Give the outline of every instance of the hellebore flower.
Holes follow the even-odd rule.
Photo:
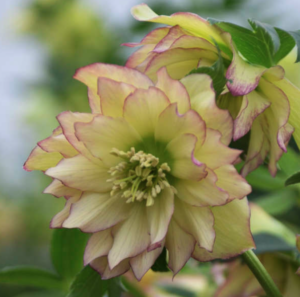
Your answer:
[[[131,47],[141,46],[127,61],[126,66],[139,70],[155,81],[157,70],[165,66],[173,79],[182,79],[193,69],[204,66],[211,66],[218,60],[218,52],[214,42],[218,43],[223,58],[229,66],[226,71],[227,86],[217,99],[218,106],[229,111],[234,120],[233,133],[233,140],[236,141],[251,131],[247,154],[241,173],[245,176],[264,162],[268,157],[269,169],[270,173],[274,176],[277,170],[276,164],[283,152],[287,150],[287,144],[292,134],[300,148],[300,123],[298,111],[300,110],[300,90],[287,79],[283,68],[279,65],[269,68],[250,64],[240,56],[231,40],[230,35],[215,26],[210,25],[208,21],[192,13],[176,13],[170,16],[158,16],[145,3],[132,8],[132,15],[138,20],[165,24],[170,26],[155,29],[142,39],[141,43],[128,43],[124,45]]]
[[[256,296],[261,297],[265,296],[265,292],[247,265],[238,259],[231,263],[229,263],[223,272],[226,277],[225,281],[219,288],[215,294],[215,297],[245,297]],[[284,297],[293,297],[298,296],[300,289],[300,276],[295,273],[295,269],[293,261],[289,260],[289,256],[282,256],[282,254],[274,252],[266,252],[258,256],[260,260],[274,281]],[[273,218],[257,205],[251,204],[251,230],[255,236],[255,234],[263,233],[264,234],[268,233],[279,237],[288,244],[292,246],[295,244],[295,237],[293,233],[277,220]]]
[[[169,266],[175,275],[180,270],[191,256],[201,261],[209,261],[216,258],[226,258],[240,254],[254,246],[249,226],[249,208],[246,196],[252,189],[237,172],[232,164],[238,158],[240,151],[229,148],[220,141],[223,132],[226,140],[232,131],[225,131],[226,125],[220,131],[210,128],[196,111],[190,109],[193,91],[193,77],[185,79],[185,85],[169,77],[165,69],[159,71],[156,86],[148,77],[133,69],[100,63],[81,68],[76,73],[74,77],[87,85],[92,114],[83,113],[63,112],[57,118],[60,125],[49,138],[42,140],[30,155],[24,166],[26,170],[42,170],[54,180],[44,191],[57,197],[64,196],[67,200],[65,208],[52,219],[51,228],[79,228],[84,232],[93,233],[86,247],[84,259],[85,265],[89,264],[105,278],[111,278],[132,269],[137,279],[141,279],[166,246],[169,254]],[[209,82],[209,90],[204,89],[196,94],[203,97],[203,113],[209,105],[212,114],[225,114],[215,104],[210,78],[206,75],[196,74]]]

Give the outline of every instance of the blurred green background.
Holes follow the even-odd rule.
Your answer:
[[[30,264],[51,269],[49,254],[49,243],[52,232],[49,228],[49,223],[53,215],[64,206],[64,198],[58,199],[41,193],[51,179],[38,172],[24,172],[22,166],[34,145],[40,140],[48,136],[57,125],[55,116],[64,110],[79,111],[89,111],[86,87],[73,79],[72,76],[77,68],[96,62],[110,63],[123,65],[133,49],[121,47],[121,43],[138,41],[153,28],[153,24],[137,22],[131,18],[130,7],[141,2],[134,0],[9,0],[2,0],[0,14],[0,108],[1,112],[0,147],[1,168],[0,175],[0,268],[6,266]],[[254,18],[287,29],[300,29],[299,16],[300,2],[296,0],[243,1],[233,0],[185,0],[153,1],[145,1],[157,14],[170,14],[177,11],[190,11],[205,17],[217,18],[245,25],[248,18]],[[300,233],[299,198],[300,188],[295,186],[284,189],[284,179],[300,168],[299,155],[292,142],[290,151],[282,159],[279,165],[281,169],[274,180],[264,167],[249,175],[248,179],[254,190],[249,198],[260,204],[263,208],[290,227],[296,232]],[[14,296],[20,292],[27,292],[26,288],[6,286],[0,285],[0,296],[7,297]],[[208,267],[204,265],[203,272]]]

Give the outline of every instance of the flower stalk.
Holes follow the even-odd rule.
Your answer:
[[[254,250],[249,250],[242,254],[242,258],[245,262],[265,291],[268,297],[282,297],[282,295],[267,271],[253,251]]]

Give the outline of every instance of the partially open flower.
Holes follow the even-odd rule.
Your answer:
[[[300,123],[299,116],[300,104],[298,98],[300,98],[300,90],[287,79],[283,68],[279,65],[269,68],[250,64],[237,52],[229,34],[222,31],[197,15],[189,13],[176,13],[170,16],[157,16],[146,4],[136,6],[132,10],[133,16],[138,20],[165,24],[170,26],[156,29],[151,32],[139,43],[130,43],[124,44],[131,47],[142,46],[128,60],[126,66],[137,69],[147,75],[155,81],[157,78],[156,71],[165,65],[171,78],[182,79],[193,69],[204,66],[211,66],[218,60],[218,52],[214,42],[217,42],[221,50],[221,54],[228,67],[226,72],[227,86],[223,92],[217,99],[217,104],[223,109],[229,110],[234,120],[233,133],[233,140],[236,141],[251,131],[247,154],[242,172],[244,176],[256,168],[268,158],[269,168],[272,175],[276,175],[276,164],[283,152],[286,152],[286,146],[293,132],[296,141],[300,147]]]
[[[84,232],[92,233],[85,252],[84,261],[102,274],[102,278],[110,278],[123,273],[131,268],[139,280],[152,265],[165,246],[169,253],[169,266],[175,275],[191,256],[201,261],[209,261],[216,258],[227,258],[241,253],[255,246],[249,228],[249,208],[246,196],[252,189],[238,174],[232,164],[241,152],[229,148],[223,144],[231,133],[224,124],[220,131],[208,127],[217,127],[209,118],[212,112],[221,115],[225,113],[216,107],[209,77],[201,75],[204,85],[198,89],[197,96],[202,96],[205,104],[201,110],[205,113],[210,105],[210,111],[202,116],[208,118],[208,125],[198,113],[190,109],[190,102],[193,97],[193,77],[186,79],[183,84],[170,78],[164,68],[158,74],[159,79],[156,85],[146,76],[133,69],[103,64],[94,64],[77,70],[75,78],[87,84],[93,114],[64,112],[57,117],[60,127],[48,138],[38,143],[24,165],[27,170],[40,169],[55,180],[44,192],[67,197],[66,207],[52,219],[52,228],[79,228]]]

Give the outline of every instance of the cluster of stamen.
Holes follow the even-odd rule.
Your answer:
[[[167,163],[159,164],[159,159],[151,154],[147,154],[142,151],[135,152],[135,148],[132,147],[130,151],[124,152],[114,148],[111,152],[112,155],[125,159],[116,166],[110,168],[109,172],[112,177],[106,181],[114,183],[110,194],[112,196],[118,193],[122,192],[121,196],[125,198],[127,203],[146,200],[146,205],[150,206],[154,204],[154,198],[165,188],[169,188],[176,192],[175,188],[170,185],[166,177],[166,172],[170,172],[170,168]]]

